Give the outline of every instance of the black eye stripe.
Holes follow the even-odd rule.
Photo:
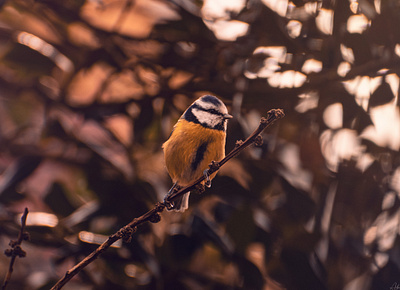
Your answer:
[[[205,109],[204,111],[208,112],[212,114],[219,115],[223,116],[224,115],[220,112],[214,109]]]
[[[192,107],[193,108],[203,111],[216,115],[223,116],[224,114],[219,111],[215,109],[210,108],[208,109],[202,107],[197,105],[198,104],[193,104]]]

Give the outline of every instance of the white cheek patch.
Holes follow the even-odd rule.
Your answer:
[[[194,108],[192,110],[193,115],[196,117],[199,122],[207,125],[212,128],[213,128],[220,124],[222,120],[221,119],[220,117],[216,115],[209,112],[208,112]]]
[[[217,106],[214,104],[208,102],[204,102],[204,101],[200,99],[200,100],[197,101],[197,103],[199,106],[200,107],[201,107],[207,110],[210,109],[215,109]]]

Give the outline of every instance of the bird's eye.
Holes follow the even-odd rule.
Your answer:
[[[207,112],[208,112],[215,115],[220,115],[222,114],[218,111],[214,109],[208,109]]]

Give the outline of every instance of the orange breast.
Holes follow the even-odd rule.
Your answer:
[[[225,155],[225,141],[226,135],[223,131],[206,128],[198,124],[181,119],[176,124],[170,137],[163,145],[164,154],[166,166],[173,182],[178,182],[179,186],[184,186],[188,184],[203,175],[204,170],[208,169],[208,165],[213,161],[220,161]],[[211,177],[212,179],[215,175],[214,173]]]

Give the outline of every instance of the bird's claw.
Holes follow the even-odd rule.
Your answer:
[[[174,202],[169,201],[169,198],[171,195],[172,194],[178,190],[179,190],[179,185],[177,185],[177,182],[173,184],[173,185],[166,195],[165,194],[164,200],[164,204],[168,210],[172,210],[175,206],[174,207]]]
[[[174,207],[174,202],[170,202],[168,199],[169,195],[167,195],[164,199],[163,204],[164,202],[164,204],[167,209],[168,210],[172,210]]]
[[[206,170],[204,170],[203,174],[206,180],[205,183],[205,187],[206,185],[209,189],[211,186],[211,181],[209,171],[207,168]]]

